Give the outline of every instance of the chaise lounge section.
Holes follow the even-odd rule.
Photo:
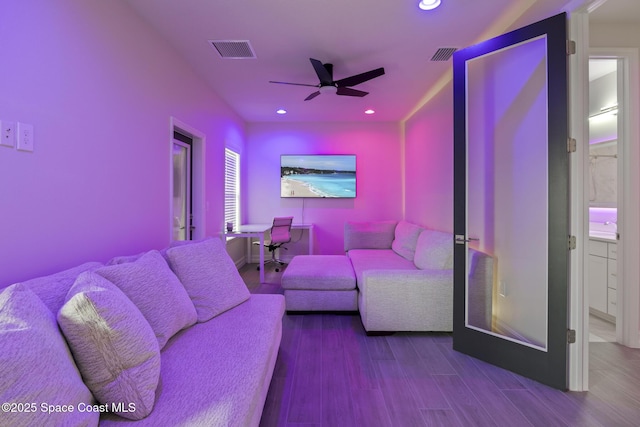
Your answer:
[[[363,325],[367,332],[425,331],[451,331],[453,324],[453,236],[449,233],[426,229],[404,221],[385,221],[381,222],[345,222],[345,250],[353,266],[359,293],[358,306]]]
[[[294,257],[283,274],[281,282],[286,302],[286,312],[325,311],[357,311],[358,306],[356,282],[351,262],[348,257],[341,255],[299,255]]]

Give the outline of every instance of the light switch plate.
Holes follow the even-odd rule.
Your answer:
[[[3,120],[0,123],[0,146],[4,146],[12,148],[16,147],[15,146],[15,122]]]
[[[33,125],[20,122],[18,122],[17,129],[17,149],[23,151],[30,151],[30,152],[34,150],[34,132]]]

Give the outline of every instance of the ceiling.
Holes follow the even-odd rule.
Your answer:
[[[422,11],[417,6],[418,0],[167,0],[126,0],[142,18],[155,28],[161,38],[175,49],[208,84],[247,122],[280,121],[403,121],[449,78],[452,61],[436,62],[429,60],[439,47],[461,48],[506,31],[561,12],[566,3],[575,4],[577,0],[442,0],[442,5],[434,11]],[[274,84],[269,80],[311,84],[318,84],[318,79],[308,58],[314,58],[334,65],[334,78],[339,79],[384,66],[386,74],[358,85],[354,88],[371,93],[363,98],[323,94],[309,101],[303,101],[316,88]],[[256,59],[222,59],[208,40],[248,40],[256,56]],[[607,19],[620,10],[608,12],[606,4],[595,11]],[[616,2],[637,4],[638,0],[610,0],[606,3]],[[275,114],[280,107],[288,110],[286,115]],[[375,109],[375,115],[364,115],[365,109]]]

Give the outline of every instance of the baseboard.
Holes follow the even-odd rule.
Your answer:
[[[614,324],[616,323],[616,317],[611,315],[607,313],[605,313],[590,306],[589,310],[589,314]]]
[[[236,268],[238,269],[242,268],[246,263],[247,265],[247,260],[246,256],[244,256],[239,259],[234,261]]]

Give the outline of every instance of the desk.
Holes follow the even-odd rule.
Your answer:
[[[243,224],[231,232],[224,231],[223,236],[226,237],[247,237],[247,251],[248,257],[251,253],[251,238],[258,238],[260,245],[259,261],[260,271],[260,282],[264,283],[265,276],[264,271],[264,252],[265,232],[271,229],[271,224]],[[314,224],[292,224],[292,230],[297,229],[308,230],[309,250],[309,254],[313,254],[314,232]]]

